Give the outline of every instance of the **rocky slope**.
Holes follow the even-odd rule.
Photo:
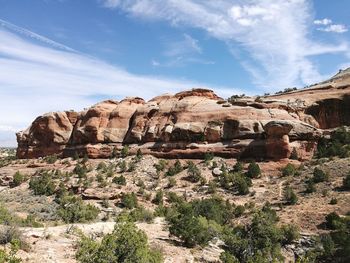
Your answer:
[[[343,125],[350,125],[350,69],[340,72],[329,80],[305,89],[271,96],[247,98],[237,98],[228,102],[219,97],[212,91],[204,89],[195,89],[171,95],[164,95],[154,98],[147,102],[137,97],[125,99],[119,102],[111,100],[101,102],[82,112],[53,112],[37,117],[27,130],[17,133],[18,148],[17,153],[18,158],[34,158],[54,154],[65,156],[72,156],[76,153],[94,158],[105,158],[111,156],[114,149],[120,149],[127,143],[130,147],[130,152],[134,153],[139,149],[144,153],[164,158],[200,158],[208,151],[218,156],[235,158],[242,157],[272,159],[288,158],[293,149],[297,149],[299,158],[308,159],[312,156],[318,140],[325,129],[333,128]]]

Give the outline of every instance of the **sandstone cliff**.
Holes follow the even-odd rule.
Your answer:
[[[27,130],[17,133],[18,148],[17,153],[18,158],[34,158],[54,154],[65,156],[71,156],[77,153],[81,155],[87,154],[90,158],[110,158],[113,149],[121,149],[124,144],[130,145],[130,152],[134,153],[139,149],[144,153],[164,158],[201,158],[207,151],[219,156],[236,158],[241,157],[276,159],[288,158],[295,147],[300,159],[310,158],[324,129],[334,128],[343,125],[350,125],[350,69],[341,72],[329,80],[305,89],[275,95],[256,98],[238,98],[229,102],[218,97],[213,91],[204,89],[195,89],[171,95],[164,95],[154,98],[147,102],[140,98],[127,98],[119,102],[111,100],[101,102],[82,112],[61,112],[49,113],[37,118]]]

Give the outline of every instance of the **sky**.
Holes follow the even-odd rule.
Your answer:
[[[146,99],[165,93],[173,93],[197,87],[205,87],[213,90],[219,95],[226,98],[234,94],[254,95],[275,92],[290,87],[303,87],[321,81],[350,66],[350,1],[344,0],[142,0],[0,0],[0,112],[0,146],[16,146],[15,132],[26,129],[36,117],[50,111],[81,110],[105,99],[120,100],[127,96],[137,96]]]

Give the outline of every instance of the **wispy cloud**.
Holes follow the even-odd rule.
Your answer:
[[[317,25],[328,25],[333,23],[331,19],[325,18],[324,19],[318,20],[314,20],[314,24]]]
[[[7,22],[5,26],[0,27],[0,96],[1,100],[0,107],[2,114],[0,121],[0,143],[6,134],[12,133],[11,139],[14,145],[14,138],[13,131],[26,128],[35,117],[49,111],[65,110],[70,109],[80,110],[91,105],[102,97],[107,97],[118,100],[127,96],[139,96],[147,99],[166,92],[174,93],[178,91],[204,85],[193,81],[185,80],[180,81],[164,77],[135,75],[117,66],[112,65],[100,60],[74,51],[70,48],[32,32],[16,27],[9,27]],[[234,93],[234,89],[218,88],[218,93],[223,96]],[[33,42],[33,36],[42,43]]]
[[[180,39],[175,40],[173,39],[163,39],[162,41],[164,46],[164,50],[162,53],[163,57],[161,58],[151,60],[152,66],[157,67],[178,67],[185,66],[189,64],[197,64],[210,65],[215,64],[215,62],[207,60],[201,57],[202,55],[202,49],[199,44],[198,40],[188,34],[183,34]]]
[[[188,54],[193,54],[193,53],[197,54],[202,52],[202,50],[200,46],[199,45],[198,40],[192,37],[188,34],[183,34],[183,39],[176,41],[166,41],[166,49],[164,53],[165,56],[172,57],[182,56]]]
[[[339,43],[327,44],[325,49],[321,44],[316,42],[309,37],[313,20],[310,0],[256,0],[238,1],[224,0],[212,1],[180,0],[176,1],[172,0],[129,0],[127,1],[109,1],[113,9],[118,8],[135,17],[168,21],[175,26],[184,25],[202,29],[214,37],[226,42],[230,46],[239,46],[241,50],[233,52],[234,56],[239,57],[243,66],[253,75],[256,84],[268,90],[274,90],[289,86],[298,86],[304,84],[308,84],[319,81],[324,77],[319,72],[311,57],[316,52],[309,52],[317,46],[317,54],[346,52],[338,49]],[[316,23],[327,24],[329,20],[323,20]],[[248,55],[248,59],[244,56],[238,56],[243,52]],[[331,29],[340,31],[343,29],[334,27]]]
[[[334,24],[332,20],[327,18],[323,18],[325,19],[318,20],[314,20],[314,24],[316,25],[323,26],[318,28],[317,29],[317,30],[327,32],[340,33],[344,33],[348,31],[348,29],[345,25],[341,24]]]
[[[333,24],[331,25],[330,25],[326,27],[322,28],[318,28],[319,31],[329,32],[340,33],[344,33],[348,31],[348,29],[345,25],[339,24]]]

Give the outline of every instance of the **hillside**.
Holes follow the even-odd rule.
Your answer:
[[[19,144],[16,152],[12,149],[0,149],[0,262],[58,262],[62,263],[149,262],[225,262],[349,262],[350,240],[350,140],[349,118],[350,72],[346,69],[329,80],[302,90],[287,90],[278,94],[259,97],[233,96],[226,101],[209,90],[199,89],[157,97],[147,102],[140,98],[128,98],[119,102],[110,100],[99,103],[82,112],[55,112],[39,116],[28,129],[17,134]]]

